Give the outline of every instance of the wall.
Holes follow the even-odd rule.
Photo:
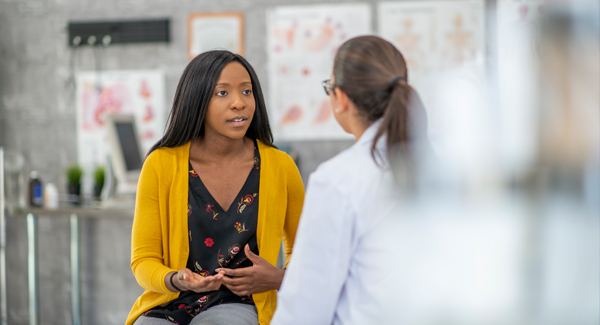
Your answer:
[[[245,15],[246,37],[246,56],[257,72],[264,88],[268,89],[266,53],[266,11],[269,7],[288,4],[307,4],[323,2],[308,0],[237,0],[219,1],[179,0],[175,1],[143,0],[0,0],[0,143],[4,148],[19,150],[26,158],[25,171],[38,170],[43,180],[56,183],[63,192],[65,187],[64,168],[77,160],[75,135],[76,121],[73,76],[74,71],[96,69],[94,55],[100,54],[102,69],[162,69],[166,72],[167,98],[169,107],[180,75],[188,61],[186,54],[186,16],[192,12],[243,11]],[[132,304],[141,291],[131,273],[129,262],[131,219],[83,219],[81,223],[82,292],[83,324],[122,324]],[[69,239],[68,218],[47,217],[41,216],[39,220],[40,310],[41,324],[71,324],[68,245]],[[167,44],[118,45],[100,49],[82,48],[75,52],[67,46],[67,22],[72,21],[156,18],[169,17],[171,25],[171,42]],[[27,253],[25,218],[10,216],[7,221],[8,294],[9,324],[27,324],[29,320],[27,312]],[[301,172],[305,181],[318,164],[351,145],[352,141],[329,141],[325,142],[298,142],[289,144],[299,154]]]
[[[65,166],[77,160],[75,135],[76,119],[74,96],[73,72],[79,70],[95,70],[95,57],[99,55],[102,69],[162,69],[166,72],[167,95],[167,107],[169,107],[180,75],[189,60],[186,56],[186,21],[188,13],[208,11],[244,11],[246,23],[246,57],[256,70],[263,85],[263,89],[268,89],[266,53],[266,9],[281,4],[320,3],[316,1],[229,1],[225,2],[199,1],[144,1],[134,0],[122,1],[112,0],[100,2],[94,1],[61,0],[49,1],[17,1],[1,0],[0,5],[0,60],[1,100],[0,107],[0,141],[5,148],[20,150],[27,160],[26,170],[38,170],[45,181],[52,181],[64,188],[63,170]],[[67,21],[153,18],[168,17],[171,23],[171,42],[167,44],[116,45],[104,48],[83,47],[75,51],[67,46]],[[302,157],[306,167],[302,171],[305,176],[315,167],[314,160],[318,163],[352,143],[347,141],[335,141],[323,148],[313,149],[316,143],[298,143],[293,149],[307,151],[307,157]]]

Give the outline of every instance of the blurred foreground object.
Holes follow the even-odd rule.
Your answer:
[[[498,56],[497,84],[492,77],[487,89],[465,78],[460,79],[450,76],[444,79],[446,91],[441,92],[447,110],[437,138],[445,141],[434,144],[436,158],[426,154],[427,150],[416,150],[416,165],[396,166],[400,187],[391,190],[397,201],[388,225],[380,233],[386,250],[373,253],[390,266],[390,275],[382,288],[381,313],[373,324],[599,324],[600,318],[600,10],[598,1],[512,1],[524,16],[527,12],[522,5],[539,10],[538,19],[527,24],[520,35],[517,30],[499,23],[498,36],[512,38],[511,48],[498,51],[510,54]],[[496,1],[499,9],[509,1]]]

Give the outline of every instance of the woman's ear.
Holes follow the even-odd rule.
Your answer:
[[[339,88],[335,87],[333,90],[336,97],[339,105],[336,109],[336,113],[342,113],[348,110],[351,101],[347,94]]]

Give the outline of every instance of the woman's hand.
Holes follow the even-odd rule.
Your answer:
[[[225,273],[221,272],[217,273],[216,275],[204,277],[194,272],[187,268],[183,268],[174,275],[172,280],[176,287],[184,291],[190,290],[198,293],[217,290],[219,289],[223,282],[222,281]],[[170,290],[177,291],[175,288],[169,288]],[[171,277],[168,274],[167,277]]]
[[[221,268],[216,269],[219,274],[224,273],[222,281],[225,286],[235,294],[239,296],[243,296],[278,289],[280,287],[285,271],[277,268],[273,266],[264,259],[250,251],[249,247],[247,244],[244,249],[247,257],[253,264],[253,266],[244,268],[233,269]]]

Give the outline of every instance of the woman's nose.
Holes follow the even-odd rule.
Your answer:
[[[245,102],[242,94],[235,94],[232,96],[232,100],[230,108],[239,110],[242,109],[246,107],[246,103]]]

